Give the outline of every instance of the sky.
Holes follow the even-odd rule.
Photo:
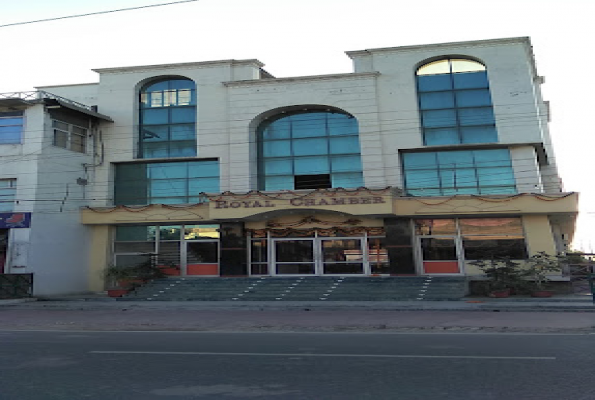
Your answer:
[[[277,77],[313,75],[352,72],[351,61],[343,52],[362,49],[525,36],[531,37],[539,75],[546,77],[542,88],[545,100],[550,101],[552,120],[550,127],[558,165],[565,190],[580,192],[580,215],[573,248],[595,253],[595,186],[589,179],[595,143],[595,132],[587,120],[595,111],[587,97],[588,89],[595,86],[585,78],[585,67],[595,64],[595,53],[593,49],[595,0],[434,0],[412,1],[388,0],[201,0],[186,3],[70,19],[0,28],[2,47],[0,67],[0,93],[32,90],[37,86],[97,82],[99,77],[91,69],[98,68],[228,59],[258,59],[266,64],[265,69]],[[166,3],[171,0],[0,0],[0,25],[49,18]]]

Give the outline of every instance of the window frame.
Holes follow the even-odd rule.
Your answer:
[[[17,187],[17,178],[0,178],[0,212],[12,212],[13,210],[16,197]],[[6,187],[2,186],[4,182],[8,183]]]
[[[57,119],[51,119],[52,135],[52,146],[57,147],[67,150],[83,154],[87,154],[88,150],[88,145],[89,127],[84,127]],[[58,145],[56,138],[58,132],[62,133],[66,135],[66,139],[65,146]],[[74,142],[72,137],[77,137],[81,139],[82,149],[83,150],[79,150],[73,147]],[[67,125],[67,130],[61,128],[56,126],[56,123]],[[74,129],[79,129],[84,131],[84,133],[76,133]]]
[[[405,190],[409,196],[450,196],[454,195],[509,194],[514,194],[518,193],[510,149],[506,147],[477,148],[455,149],[435,151],[409,151],[400,153],[402,173]],[[457,167],[456,162],[452,168],[440,163],[439,154],[456,153],[458,152],[470,152],[471,163]],[[512,184],[498,184],[486,185],[482,184],[482,179],[491,175],[484,172],[494,170],[506,168],[512,180]],[[438,186],[433,186],[431,182],[425,187],[418,185],[411,186],[409,176],[413,172],[434,174]],[[435,162],[427,167],[406,166],[407,155],[422,154],[432,155]],[[478,155],[484,151],[506,150],[508,155],[507,159],[484,161]],[[474,181],[464,181],[468,185],[455,185],[460,172],[462,176],[463,171],[472,172]],[[455,186],[444,186],[450,178],[447,174],[451,175]],[[496,164],[498,165],[481,165],[482,164]],[[423,192],[418,195],[414,192]],[[468,176],[463,179],[471,178]],[[498,192],[499,188],[503,191]]]
[[[118,163],[114,163],[114,205],[177,204],[197,204],[209,201],[200,197],[200,193],[206,192],[211,193],[220,191],[221,180],[220,159],[207,158],[209,159],[195,159],[156,161],[152,160]],[[204,185],[208,186],[206,182],[216,180],[218,190],[203,190],[195,193],[195,187],[202,180]],[[192,167],[196,167],[199,172],[201,163],[208,164],[211,169],[216,163],[217,175],[210,171],[197,173]],[[158,184],[164,184],[168,189],[167,193],[159,194],[160,189]],[[130,192],[117,192],[123,188],[126,188],[134,193],[137,197],[131,197]],[[182,195],[173,196],[169,190],[176,191],[183,191]],[[171,170],[163,170],[169,166],[174,168],[178,165],[181,169],[177,171]],[[144,202],[127,202],[126,199],[144,199]],[[176,177],[171,175],[182,171],[185,175]],[[117,171],[119,167],[130,168],[126,171]],[[138,194],[140,190],[144,191],[143,195]],[[141,172],[145,175],[134,175]],[[157,200],[170,200],[165,202]]]
[[[330,183],[327,188],[347,187],[352,188],[360,187],[364,185],[359,128],[356,118],[342,111],[314,108],[310,109],[277,114],[273,117],[261,122],[256,130],[258,183],[259,190],[296,190],[296,176],[322,177],[326,175],[330,175]],[[311,188],[300,185],[301,189],[314,189],[322,187],[314,180]],[[346,121],[351,121],[344,131],[338,128]],[[320,163],[320,170],[312,170],[312,163]],[[304,114],[313,116],[300,119]],[[343,120],[331,116],[339,115]],[[273,136],[275,132],[279,132],[280,136]],[[307,129],[309,123],[313,128]],[[317,152],[310,151],[315,147]],[[357,143],[357,151],[353,150]],[[271,174],[270,169],[276,172]]]
[[[11,127],[20,127],[20,130],[18,132],[18,140],[12,141],[6,141],[3,139],[1,129],[0,130],[0,145],[7,145],[22,144],[23,140],[23,136],[25,121],[25,115],[24,111],[8,111],[6,112],[0,112],[0,128]],[[20,124],[2,124],[3,120],[8,120],[11,119],[20,119]]]
[[[455,247],[457,254],[461,272],[463,274],[467,264],[474,261],[488,259],[492,257],[480,258],[467,258],[466,254],[465,241],[465,237],[475,237],[479,238],[484,237],[498,237],[503,238],[494,240],[505,240],[510,237],[515,236],[520,236],[520,238],[513,238],[510,240],[517,240],[522,239],[524,257],[520,258],[511,258],[517,260],[527,259],[528,255],[528,247],[527,236],[524,227],[523,221],[521,216],[509,216],[507,217],[500,216],[496,217],[474,217],[442,218],[413,218],[412,221],[414,236],[416,240],[417,246],[416,252],[419,263],[423,263],[421,240],[425,238],[442,239],[454,239]],[[520,225],[520,232],[516,233],[503,233],[499,234],[489,233],[478,233],[468,234],[463,232],[461,221],[468,220],[480,220],[482,219],[501,220],[514,219],[519,221]],[[455,229],[452,233],[423,234],[418,232],[416,221],[432,220],[430,221],[442,220],[453,220]],[[501,258],[504,256],[495,256]]]
[[[487,69],[485,65],[475,60],[461,58],[447,57],[426,63],[418,67],[415,73],[416,89],[422,138],[424,146],[438,146],[483,143],[498,143],[499,141]],[[467,73],[485,73],[485,86],[457,87],[455,76]],[[448,78],[449,87],[429,90],[421,88],[421,79],[428,76],[443,76]],[[485,92],[484,97],[489,100],[487,104],[478,104],[464,105],[460,103],[466,95],[481,91]],[[452,105],[445,104],[441,105],[442,100],[438,100],[437,107],[424,106],[425,99],[432,94],[445,96],[451,99]],[[436,117],[430,121],[430,115],[451,110],[454,120],[441,122],[445,125],[432,125]],[[448,72],[419,73],[425,67],[444,62],[448,64]],[[482,67],[469,71],[455,71],[452,63],[456,61],[462,61]],[[476,124],[469,120],[469,116],[463,116],[465,110],[478,110],[486,120],[478,120]],[[450,130],[449,134],[430,139],[430,133],[438,133],[440,129],[445,133]],[[469,141],[473,131],[469,128],[477,128],[476,135],[484,130],[482,134]],[[482,135],[488,140],[483,140]]]
[[[141,159],[174,158],[196,157],[198,155],[197,144],[197,85],[193,80],[185,77],[166,77],[152,80],[143,85],[138,93],[138,134],[137,139],[138,146],[135,158]],[[189,127],[188,131],[192,133],[190,138],[171,140],[175,133],[175,127]],[[176,113],[183,110],[191,110],[192,121],[176,122]],[[163,111],[164,121],[157,123],[153,121],[147,121],[147,115],[152,111]],[[168,136],[164,140],[149,141],[154,137],[159,137],[151,128],[160,130]],[[175,82],[183,81],[187,83],[188,88],[177,88]],[[154,86],[159,84],[168,86],[160,90],[149,90]],[[180,93],[186,93],[188,98],[180,103]],[[147,131],[151,134],[157,136],[147,136]],[[152,102],[159,99],[157,103]],[[163,155],[158,153],[163,151]]]

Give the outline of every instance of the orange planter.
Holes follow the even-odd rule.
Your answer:
[[[117,297],[121,297],[129,292],[127,289],[108,289],[107,292],[108,296],[116,298]]]
[[[219,275],[219,264],[187,264],[187,275]]]

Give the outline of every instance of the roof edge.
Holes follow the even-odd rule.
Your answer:
[[[370,53],[383,52],[393,52],[406,51],[419,50],[431,48],[442,48],[457,47],[469,45],[498,45],[514,43],[523,43],[531,46],[530,37],[528,36],[524,36],[520,37],[490,39],[469,41],[449,42],[441,43],[404,46],[395,47],[375,48],[362,50],[348,51],[344,52],[351,58],[359,56],[366,55]]]
[[[133,72],[136,70],[161,70],[173,68],[184,68],[184,69],[196,67],[212,67],[224,65],[253,65],[259,68],[263,68],[265,64],[256,59],[246,59],[242,60],[230,59],[225,60],[219,60],[195,62],[180,63],[166,64],[146,65],[122,67],[106,68],[92,69],[92,71],[99,73]]]
[[[228,86],[256,85],[258,84],[285,83],[318,80],[326,80],[348,78],[355,78],[376,77],[381,74],[378,72],[362,72],[358,73],[342,73],[338,74],[316,75],[305,76],[287,77],[273,78],[249,80],[228,81],[223,83],[223,85]]]

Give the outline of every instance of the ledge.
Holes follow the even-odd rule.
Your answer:
[[[222,82],[227,87],[235,87],[246,86],[263,85],[285,83],[300,83],[312,81],[355,79],[374,78],[381,74],[378,72],[364,72],[362,73],[348,73],[324,75],[301,76],[295,77],[251,80],[234,81]]]

